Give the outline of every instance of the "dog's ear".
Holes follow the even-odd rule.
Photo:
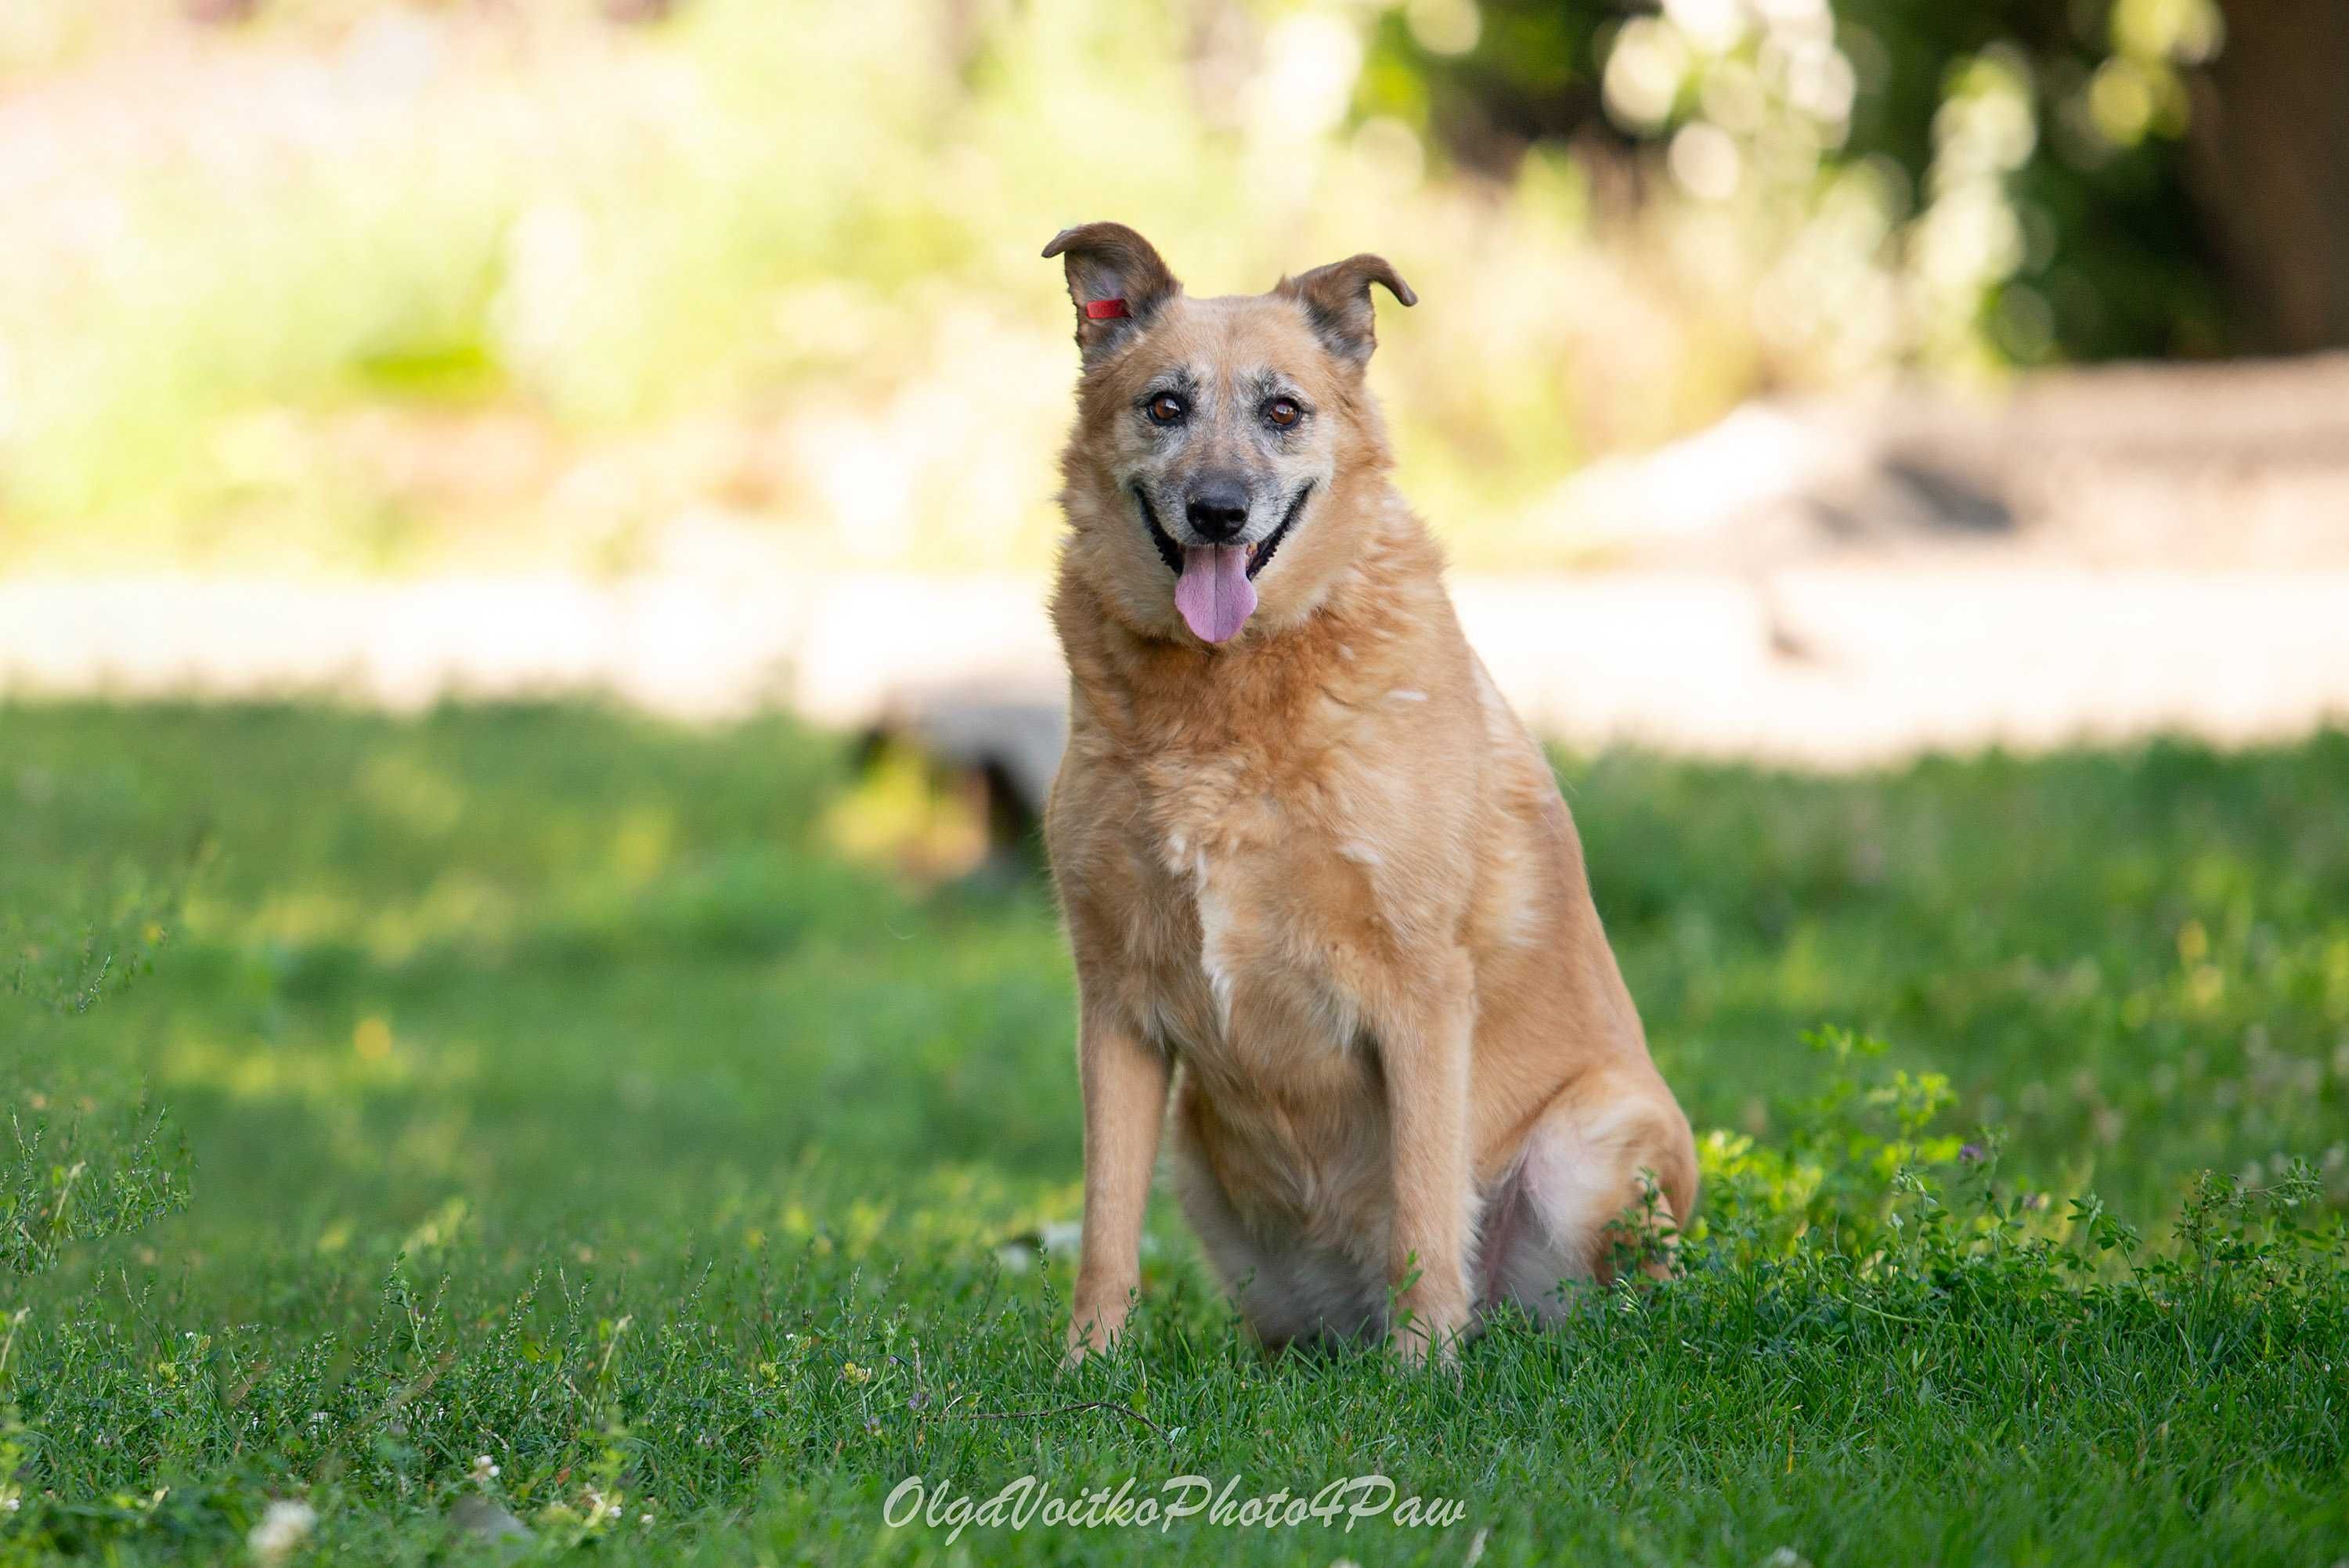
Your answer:
[[[1403,306],[1416,304],[1416,294],[1383,257],[1364,253],[1282,281],[1275,291],[1296,299],[1304,308],[1318,335],[1331,354],[1359,366],[1368,360],[1375,346],[1374,314],[1369,287],[1374,283],[1383,285]]]
[[[1094,222],[1061,231],[1043,250],[1043,258],[1063,256],[1068,288],[1076,311],[1076,339],[1088,369],[1143,328],[1182,287],[1151,243],[1132,229],[1114,222]]]

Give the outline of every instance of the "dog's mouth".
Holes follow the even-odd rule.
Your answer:
[[[1153,543],[1171,572],[1176,573],[1175,604],[1189,628],[1204,641],[1219,644],[1237,634],[1257,603],[1253,581],[1269,562],[1300,515],[1314,486],[1309,480],[1292,499],[1277,528],[1255,544],[1182,546],[1162,527],[1143,490],[1138,483],[1132,488]]]

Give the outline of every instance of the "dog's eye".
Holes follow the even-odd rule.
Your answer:
[[[1268,422],[1277,428],[1287,428],[1297,425],[1304,411],[1295,400],[1284,397],[1271,399],[1264,407],[1263,414]]]
[[[1153,397],[1148,404],[1146,411],[1153,422],[1164,426],[1180,422],[1188,412],[1187,405],[1182,397],[1170,393],[1162,393]]]

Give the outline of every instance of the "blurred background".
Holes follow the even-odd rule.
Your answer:
[[[1450,546],[1473,631],[1520,705],[1563,738],[1828,761],[2178,727],[2236,739],[2293,734],[2349,700],[2340,573],[2349,566],[2349,15],[2329,0],[1541,0],[1078,5],[1059,0],[16,0],[0,38],[0,682],[17,691],[340,691],[407,706],[464,693],[612,690],[666,712],[730,715],[778,701],[839,726],[961,705],[973,683],[1051,705],[1056,662],[1034,604],[1057,530],[1052,468],[1074,370],[1066,299],[1040,243],[1066,223],[1112,216],[1148,232],[1196,293],[1239,292],[1360,248],[1389,253],[1425,304],[1385,312],[1378,365],[1407,490]]]
[[[41,1018],[26,1069],[46,1105],[145,1080],[191,1130],[213,1203],[181,1233],[189,1249],[395,1247],[506,1217],[536,1247],[560,1208],[690,1217],[716,1189],[751,1230],[823,1226],[823,1159],[885,1191],[946,1170],[1017,1179],[1039,1226],[1074,1212],[1068,974],[1034,847],[1034,814],[1061,747],[1061,665],[1041,614],[1076,353],[1050,234],[1088,219],[1134,223],[1199,294],[1247,291],[1360,249],[1390,256],[1423,303],[1382,311],[1372,377],[1397,436],[1401,483],[1446,542],[1471,638],[1561,761],[1618,950],[1713,1159],[1786,1127],[1821,1024],[1879,1032],[1969,1119],[2009,1127],[2033,1179],[2167,1214],[2186,1173],[2312,1162],[2349,1202],[2349,842],[2340,832],[2349,634],[2349,10],[2333,0],[10,0],[0,20],[0,947]],[[172,976],[82,1022],[89,1004],[150,970]]]

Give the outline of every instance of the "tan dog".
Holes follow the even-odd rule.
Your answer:
[[[1357,255],[1252,296],[1189,299],[1150,243],[1124,226],[1100,222],[1062,232],[1043,253],[1064,257],[1083,366],[1061,496],[1070,526],[1052,609],[1072,679],[1071,741],[1047,810],[1047,838],[1080,979],[1086,1201],[1069,1352],[1077,1358],[1116,1339],[1138,1284],[1138,1239],[1174,1070],[1174,1152],[1184,1208],[1254,1330],[1268,1346],[1328,1336],[1388,1335],[1408,1358],[1449,1354],[1487,1305],[1506,1299],[1547,1317],[1563,1310],[1563,1283],[1607,1277],[1626,1215],[1670,1226],[1692,1214],[1697,1175],[1689,1126],[1657,1070],[1591,901],[1576,831],[1548,767],[1464,641],[1442,582],[1440,552],[1388,482],[1392,460],[1363,375],[1374,341],[1370,284],[1414,299],[1383,259]]]

